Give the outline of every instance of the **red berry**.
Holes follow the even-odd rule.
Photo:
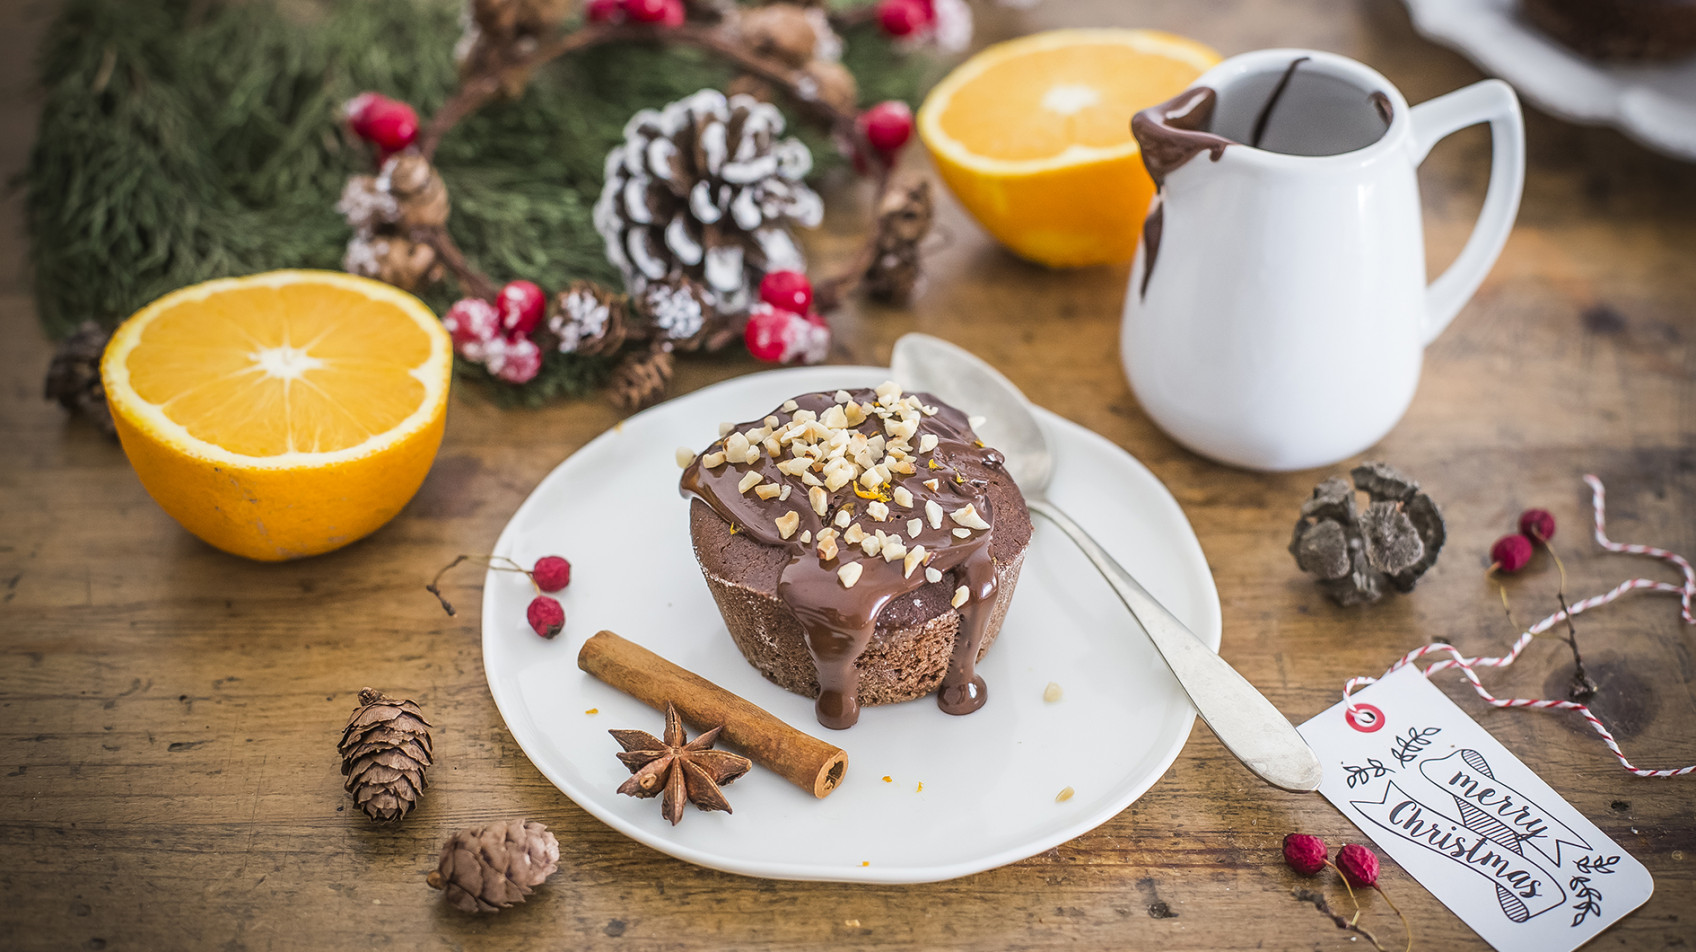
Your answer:
[[[409,104],[368,91],[350,99],[343,109],[353,132],[361,138],[376,145],[385,152],[397,152],[412,144],[418,135],[419,125],[417,114]]]
[[[891,37],[902,38],[912,36],[929,26],[934,17],[932,8],[921,0],[881,0],[876,9],[877,20],[882,30]]]
[[[595,23],[610,23],[619,18],[623,11],[623,0],[589,0],[585,10],[587,21]]]
[[[1366,846],[1359,844],[1347,844],[1339,850],[1335,863],[1346,879],[1353,885],[1359,887],[1375,887],[1379,872],[1379,862],[1375,854]]]
[[[1505,573],[1516,573],[1527,565],[1533,553],[1532,543],[1523,535],[1516,534],[1502,537],[1493,544],[1490,550],[1490,557],[1496,568]]]
[[[515,340],[499,342],[498,346],[489,346],[484,366],[499,379],[511,384],[520,385],[527,383],[536,377],[541,368],[542,358],[539,346],[528,338],[519,338]]]
[[[507,283],[498,294],[496,304],[500,314],[501,326],[509,337],[516,338],[528,336],[542,321],[546,308],[546,297],[538,285],[526,280],[516,280]]]
[[[1555,518],[1547,510],[1533,508],[1522,513],[1519,520],[1519,530],[1521,534],[1537,542],[1546,543],[1552,538],[1556,530]]]
[[[570,584],[571,565],[564,557],[550,555],[538,559],[532,568],[532,579],[539,588],[547,592],[557,592]]]
[[[500,331],[500,317],[494,306],[481,298],[466,298],[456,302],[443,317],[443,324],[450,334],[457,352],[465,355],[468,345],[484,344],[498,336]]]
[[[907,143],[913,131],[913,115],[906,103],[896,100],[877,103],[860,114],[857,121],[868,142],[876,149],[887,156],[894,153]]]
[[[759,286],[759,299],[773,307],[805,315],[811,308],[813,293],[811,283],[804,273],[790,270],[768,272],[762,279]]]
[[[565,614],[559,601],[547,595],[538,595],[530,603],[527,610],[527,620],[534,631],[540,636],[546,639],[551,639],[558,635],[562,629],[565,621]]]
[[[1325,867],[1327,856],[1327,847],[1320,837],[1307,834],[1291,833],[1286,836],[1283,842],[1283,854],[1286,864],[1292,869],[1304,875],[1313,875]]]
[[[776,363],[817,363],[828,354],[831,335],[828,325],[818,315],[804,315],[774,307],[762,301],[751,308],[749,321],[745,330],[745,342],[749,351],[756,359]]]
[[[685,13],[682,0],[624,0],[624,9],[630,19],[636,22],[653,24],[668,27],[680,26],[684,21]]]

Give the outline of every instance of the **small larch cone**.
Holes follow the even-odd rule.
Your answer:
[[[426,784],[425,770],[433,763],[429,722],[425,721],[416,702],[391,698],[369,687],[359,692],[359,706],[350,719],[339,746],[342,759],[342,772],[347,778],[345,785],[362,811],[378,822],[397,822],[414,808]]]
[[[521,902],[558,869],[559,847],[556,837],[541,823],[522,819],[513,819],[459,832],[450,838],[442,848],[437,869],[428,875],[427,882],[432,888],[443,890],[445,900],[467,913],[494,912]]]
[[[108,436],[115,436],[115,429],[106,399],[100,372],[100,363],[111,333],[96,322],[84,321],[73,335],[60,343],[51,361],[44,385],[44,397],[57,401],[68,410],[85,416]]]
[[[667,391],[674,367],[674,356],[668,351],[656,349],[648,351],[633,353],[625,357],[614,369],[608,384],[608,394],[614,405],[627,412],[642,409],[659,401]]]

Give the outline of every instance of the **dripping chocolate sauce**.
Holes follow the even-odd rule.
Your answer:
[[[918,430],[908,442],[916,448],[924,433],[939,437],[932,452],[915,455],[916,474],[894,476],[913,496],[912,508],[896,506],[882,491],[891,513],[885,523],[874,522],[866,513],[866,490],[853,481],[830,494],[825,516],[818,516],[808,501],[808,486],[776,469],[777,460],[764,455],[754,464],[725,463],[713,469],[703,468],[700,456],[723,450],[723,439],[714,443],[685,468],[679,484],[682,496],[698,498],[738,530],[763,545],[788,549],[791,558],[781,572],[776,594],[801,624],[821,684],[815,710],[820,723],[835,730],[850,727],[859,719],[857,660],[874,637],[879,613],[893,600],[927,585],[923,566],[906,576],[903,561],[863,556],[859,546],[840,541],[837,558],[822,563],[816,551],[817,536],[847,506],[862,529],[899,533],[909,549],[922,544],[930,555],[925,565],[944,573],[939,585],[968,588],[969,600],[957,609],[962,619],[938,698],[940,708],[950,714],[968,714],[984,705],[988,693],[974,667],[992,615],[997,583],[991,544],[996,521],[983,479],[965,475],[958,464],[967,460],[999,469],[1002,457],[978,441],[963,413],[925,394],[913,395],[937,413],[922,417]],[[951,533],[956,524],[945,518],[938,529],[925,522],[918,536],[909,538],[907,520],[924,517],[925,503],[934,500],[948,513],[971,503],[991,527],[960,540]],[[737,487],[750,470],[759,473],[764,480],[793,487],[787,500],[764,500]],[[795,397],[799,409],[821,414],[837,402],[830,394],[814,393]],[[843,586],[837,571],[850,561],[859,561],[864,571],[853,588]],[[787,540],[776,528],[775,519],[793,510],[801,521]],[[882,420],[874,414],[856,428],[869,437],[882,434]],[[856,403],[877,404],[874,390],[849,391]],[[764,425],[760,419],[735,426],[736,433]],[[787,424],[793,413],[775,409],[772,414]],[[936,491],[923,485],[931,477],[937,480]],[[811,532],[811,543],[800,542],[803,532]]]
[[[1166,177],[1204,151],[1209,152],[1212,161],[1219,161],[1226,147],[1239,143],[1202,130],[1209,124],[1217,104],[1217,93],[1209,87],[1194,87],[1161,104],[1138,112],[1131,121],[1131,130],[1140,147],[1144,164],[1157,189],[1142,229],[1146,262],[1138,296],[1145,298],[1158,253],[1163,232],[1163,188]],[[1311,58],[1302,55],[1289,63],[1253,123],[1249,145],[1259,149],[1275,108],[1285,93],[1298,67]],[[1367,98],[1387,128],[1393,121],[1393,107],[1386,94],[1375,90]]]

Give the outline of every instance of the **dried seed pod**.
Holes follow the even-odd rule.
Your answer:
[[[1351,471],[1355,487],[1337,476],[1320,483],[1303,505],[1289,549],[1302,570],[1315,576],[1328,596],[1343,606],[1372,602],[1381,597],[1386,583],[1401,592],[1408,592],[1434,563],[1447,535],[1439,509],[1429,497],[1418,491],[1418,483],[1381,462],[1369,462]],[[1357,507],[1355,495],[1357,487],[1371,500],[1364,511]]]

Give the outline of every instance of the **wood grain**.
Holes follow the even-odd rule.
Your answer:
[[[911,887],[800,884],[746,879],[689,866],[635,844],[588,817],[537,774],[502,725],[483,683],[471,587],[455,592],[462,614],[446,619],[420,586],[454,552],[486,550],[517,503],[554,464],[618,419],[592,399],[535,412],[501,411],[467,390],[454,403],[442,456],[420,495],[393,524],[353,548],[304,562],[261,566],[216,553],[184,533],[147,498],[117,448],[39,397],[48,350],[32,311],[18,194],[0,209],[0,711],[0,945],[10,949],[617,949],[981,948],[1360,949],[1298,900],[1276,850],[1284,832],[1305,829],[1337,842],[1359,836],[1324,802],[1260,786],[1200,726],[1166,777],[1123,814],[1076,841],[1015,865],[949,883]],[[1001,253],[945,198],[928,282],[910,311],[862,307],[839,317],[836,362],[884,362],[897,335],[919,329],[960,342],[998,364],[1037,401],[1125,446],[1170,486],[1196,527],[1223,596],[1225,655],[1297,721],[1331,705],[1346,676],[1379,673],[1395,656],[1436,636],[1484,653],[1512,638],[1481,572],[1487,546],[1527,504],[1555,511],[1575,592],[1594,593],[1629,575],[1671,576],[1655,564],[1600,553],[1586,540],[1586,470],[1608,482],[1613,535],[1696,553],[1696,168],[1648,153],[1611,131],[1573,127],[1533,112],[1528,117],[1530,171],[1518,227],[1484,288],[1430,351],[1421,390],[1405,421],[1373,452],[1421,478],[1450,520],[1449,549],[1416,592],[1366,610],[1338,610],[1297,574],[1284,548],[1297,504],[1324,472],[1268,476],[1220,468],[1175,446],[1137,408],[1114,357],[1126,267],[1046,272]],[[1594,948],[1668,949],[1692,942],[1696,847],[1693,781],[1632,779],[1571,715],[1489,711],[1447,675],[1437,683],[1654,872],[1658,888],[1647,905],[1595,941]],[[986,37],[1052,26],[1118,24],[1176,29],[1230,52],[1283,44],[1333,49],[1375,64],[1417,102],[1479,78],[1461,58],[1418,39],[1395,2],[1092,0],[1016,12],[980,6]],[[1680,622],[1673,599],[1645,595],[1582,617],[1581,636],[1604,689],[1595,705],[1641,765],[1696,762],[1696,633]],[[420,809],[397,829],[375,829],[349,807],[336,766],[335,739],[363,684],[418,698],[437,727],[438,765]],[[562,869],[526,906],[490,919],[461,916],[422,883],[443,837],[460,826],[512,814],[542,819],[562,841]],[[1441,143],[1422,171],[1433,272],[1463,244],[1483,192],[1488,139],[1477,129]],[[29,55],[52,3],[0,9],[0,174],[20,169],[34,127]],[[1480,949],[1481,941],[1391,863],[1383,882],[1416,923],[1417,948]],[[1551,642],[1490,682],[1506,693],[1558,691],[1568,658]],[[839,186],[816,258],[850,249],[864,198]],[[682,362],[679,393],[755,368],[735,358]],[[1522,615],[1553,607],[1552,572],[1514,582]],[[1391,943],[1396,920],[1370,895],[1366,921]]]

